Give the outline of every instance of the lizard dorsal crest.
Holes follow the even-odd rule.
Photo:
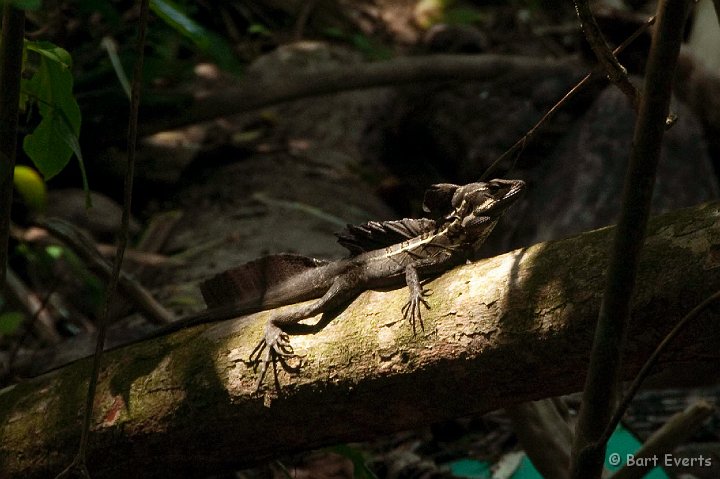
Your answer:
[[[268,288],[273,285],[279,283],[304,271],[328,264],[326,261],[295,254],[277,254],[259,258],[223,272],[201,283],[200,288],[208,308],[212,308],[235,303],[246,303],[250,305],[255,301],[260,305]]]
[[[443,218],[455,208],[453,201],[454,196],[460,186],[454,184],[444,183],[431,185],[425,192],[423,204],[423,211],[430,214],[432,218]]]
[[[429,219],[422,218],[418,219],[407,219],[379,222],[373,221],[360,225],[347,225],[346,229],[336,234],[339,243],[354,255],[386,247],[421,235],[431,231],[435,228],[435,222]]]

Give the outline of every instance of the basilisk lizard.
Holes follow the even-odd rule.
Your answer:
[[[505,210],[517,200],[526,187],[524,181],[495,179],[461,186],[450,184],[435,184],[425,192],[423,208],[432,218],[408,219],[379,222],[372,221],[358,226],[350,225],[338,235],[338,242],[350,251],[350,257],[330,262],[293,254],[282,254],[266,256],[221,273],[201,284],[201,290],[207,305],[206,310],[174,322],[124,346],[155,338],[196,325],[230,319],[255,312],[315,299],[315,301],[274,313],[266,323],[263,336],[250,357],[261,361],[257,389],[261,386],[269,364],[277,357],[285,358],[295,355],[284,327],[347,304],[364,290],[400,284],[404,278],[409,290],[409,298],[401,312],[415,330],[418,325],[423,328],[421,307],[428,308],[427,293],[420,284],[420,277],[440,273],[467,261],[488,236]]]
[[[330,262],[293,254],[283,254],[267,256],[221,273],[201,284],[201,290],[208,307],[206,311],[171,324],[153,333],[152,338],[199,324],[230,319],[241,315],[317,298],[313,302],[275,313],[266,323],[263,336],[251,355],[261,361],[258,388],[262,383],[268,366],[276,356],[287,357],[295,355],[284,327],[347,304],[364,290],[398,284],[404,278],[409,290],[409,299],[401,311],[415,332],[417,325],[423,327],[421,309],[429,306],[425,298],[427,293],[420,284],[420,277],[440,273],[467,261],[488,236],[505,210],[516,201],[525,188],[524,181],[495,179],[461,186],[450,184],[436,184],[426,191],[422,208],[433,218],[407,219],[379,222],[372,221],[359,226],[349,226],[342,232],[337,234],[339,243],[350,251],[351,257]]]

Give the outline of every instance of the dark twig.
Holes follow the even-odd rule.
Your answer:
[[[488,167],[480,179],[482,181],[492,178],[498,167],[509,157],[524,148],[534,137],[540,127],[553,118],[556,113],[572,98],[587,85],[592,76],[604,70],[600,65],[595,69],[589,73],[570,90],[524,135],[511,147],[507,150]],[[655,16],[652,16],[641,26],[619,45],[613,52],[616,55],[620,53],[652,25],[655,21]],[[518,157],[516,157],[512,167],[509,169],[513,169]]]
[[[636,111],[639,109],[639,94],[637,90],[630,81],[627,75],[627,71],[619,62],[607,43],[592,13],[587,0],[574,0],[576,11],[586,38],[597,58],[607,73],[608,79],[618,87],[630,100]]]
[[[50,289],[46,293],[38,304],[33,301],[33,313],[23,322],[19,336],[10,349],[6,366],[3,376],[10,374],[14,362],[21,347],[27,339],[41,315],[45,313],[48,304],[52,295],[55,291],[60,283],[61,277],[57,276],[53,282]],[[10,271],[8,271],[8,282],[10,279]]]
[[[119,234],[117,251],[113,265],[113,269],[106,293],[103,310],[100,318],[96,346],[92,364],[92,369],[85,406],[78,454],[68,468],[57,477],[63,477],[76,470],[83,475],[89,476],[86,461],[89,434],[95,395],[107,328],[109,312],[120,276],[124,252],[127,246],[134,174],[134,168],[137,134],[137,123],[142,80],[145,40],[147,28],[149,0],[140,0],[140,11],[135,68],[134,68],[128,124],[128,131],[127,148],[128,158],[124,186],[124,206]]]
[[[597,443],[610,419],[616,396],[621,357],[635,284],[639,255],[645,237],[655,176],[669,107],[673,77],[682,39],[684,24],[689,4],[689,0],[663,0],[658,5],[657,23],[647,64],[644,91],[637,118],[632,149],[624,186],[622,208],[615,233],[605,289],[599,315],[573,448],[571,477],[578,479],[593,479],[601,476],[606,445]]]
[[[6,278],[6,290],[5,299],[16,303],[24,310],[26,318],[33,318],[30,322],[25,324],[23,327],[28,327],[35,332],[42,341],[48,344],[54,345],[59,343],[63,340],[55,327],[55,321],[47,312],[44,302],[40,300],[33,290],[27,286],[21,278],[17,276],[11,268],[8,268]],[[55,290],[56,284],[50,289]],[[56,278],[53,283],[57,282]]]
[[[706,299],[694,308],[677,323],[656,348],[647,360],[631,384],[598,442],[601,444],[606,443],[621,420],[624,414],[643,382],[650,373],[658,358],[666,349],[669,343],[685,328],[688,323],[696,318],[707,308],[715,302],[720,300],[720,290]]]
[[[0,38],[0,291],[5,288],[5,284],[10,228],[10,217],[12,201],[14,171],[16,152],[20,86],[25,15],[23,10],[15,8],[11,2],[7,1],[3,3],[2,22],[2,30]]]
[[[74,253],[84,260],[90,269],[109,281],[114,273],[112,268],[99,252],[90,239],[70,223],[56,218],[37,221],[37,225],[45,229],[51,234],[72,249]],[[154,299],[150,293],[131,277],[121,271],[118,283],[121,291],[141,312],[152,323],[161,325],[168,324],[174,321],[174,315]]]

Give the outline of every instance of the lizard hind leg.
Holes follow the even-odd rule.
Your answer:
[[[409,291],[409,298],[406,304],[403,306],[401,311],[404,319],[409,321],[412,327],[413,334],[416,334],[416,324],[419,324],[422,331],[424,331],[424,326],[421,311],[421,305],[430,310],[430,306],[426,298],[430,293],[424,289],[420,283],[417,266],[422,264],[422,261],[407,266],[405,270],[406,277],[406,281]]]
[[[291,325],[303,320],[336,308],[351,301],[357,293],[358,278],[354,275],[342,275],[335,279],[328,291],[320,298],[310,304],[298,306],[289,312],[282,312],[275,315],[268,321],[265,327],[263,336],[250,355],[250,360],[259,362],[259,377],[256,386],[256,391],[260,390],[270,363],[274,363],[275,359],[285,360],[289,358],[298,356],[291,346],[288,333],[283,331],[282,327]]]
[[[289,340],[289,335],[271,321],[268,321],[262,338],[251,352],[250,359],[259,362],[259,376],[255,387],[256,391],[260,390],[270,363],[273,363],[276,358],[286,359],[297,356]]]

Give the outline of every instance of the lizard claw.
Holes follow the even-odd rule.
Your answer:
[[[424,330],[424,326],[421,314],[421,305],[424,305],[426,309],[430,309],[429,303],[424,298],[430,294],[424,290],[420,290],[420,292],[415,294],[411,294],[408,301],[401,310],[404,319],[408,320],[412,326],[413,334],[416,334],[416,323],[419,323],[421,330]]]
[[[259,377],[255,387],[256,392],[260,390],[270,363],[273,363],[275,359],[279,357],[285,359],[297,356],[293,348],[290,343],[288,334],[283,331],[277,326],[269,322],[265,328],[263,337],[250,354],[250,360],[255,361],[259,361],[260,365],[259,372]]]

